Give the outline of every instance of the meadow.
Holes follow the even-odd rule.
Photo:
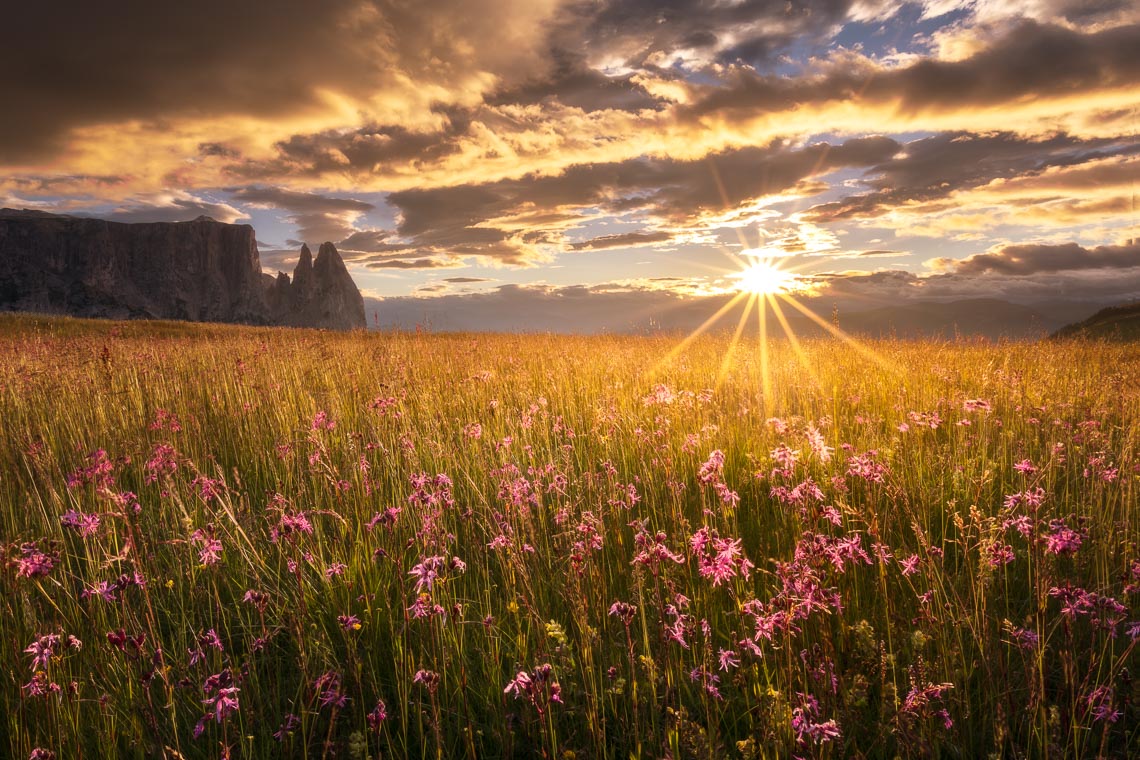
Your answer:
[[[730,352],[730,336],[704,336],[677,350],[680,336],[345,335],[296,330],[2,317],[0,344],[0,755],[13,758],[386,757],[707,758],[844,757],[1123,757],[1140,754],[1140,344],[1091,342],[743,341]]]

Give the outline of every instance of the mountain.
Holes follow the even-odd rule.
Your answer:
[[[320,246],[315,262],[307,245],[302,246],[299,260],[291,282],[282,272],[266,290],[267,303],[276,323],[290,326],[335,325],[347,324],[354,328],[363,328],[365,324],[363,298],[355,286],[342,259],[332,243],[326,242]]]
[[[1106,308],[1099,311],[1090,317],[1080,322],[1068,325],[1053,333],[1052,338],[1071,338],[1078,337],[1126,340],[1140,340],[1140,302],[1130,304]]]
[[[990,338],[1019,338],[1040,337],[1064,323],[1064,317],[1058,319],[1049,311],[1036,306],[1028,306],[995,299],[967,299],[951,302],[916,302],[841,315],[841,326],[848,331],[866,335],[881,336],[950,338],[960,335],[984,336]]]
[[[366,309],[382,326],[408,330],[422,326],[432,330],[507,331],[569,333],[611,332],[620,333],[691,333],[730,302],[732,295],[682,299],[658,293],[592,293],[587,289],[564,288],[555,292],[509,286],[478,293],[445,295],[428,298],[402,297],[367,300]],[[952,339],[959,337],[1026,339],[1039,338],[1069,322],[1090,315],[1099,307],[1095,304],[1063,301],[1026,306],[995,299],[968,299],[949,302],[919,301],[859,310],[840,304],[838,318],[842,331],[861,337],[886,337]],[[796,337],[822,337],[829,334],[826,328],[780,299],[779,314],[769,305],[764,316],[768,334],[778,338],[784,336],[783,321]],[[796,299],[826,324],[831,325],[833,301],[825,297]],[[744,308],[742,304],[725,312],[713,331],[735,331]],[[760,321],[755,308],[741,326],[742,336],[756,336]]]
[[[362,299],[334,245],[323,244],[317,265],[305,264],[305,250],[292,283],[285,274],[275,279],[262,273],[252,226],[224,224],[203,216],[188,222],[122,223],[36,212],[4,209],[0,211],[0,310],[69,314],[82,317],[139,318],[288,325],[334,329],[364,328],[365,322]],[[281,298],[282,288],[288,290],[288,298]]]

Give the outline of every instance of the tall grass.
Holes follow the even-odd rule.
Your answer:
[[[764,363],[755,343],[703,337],[665,363],[678,337],[336,334],[302,331],[6,317],[0,323],[0,754],[48,757],[445,757],[1128,756],[1140,748],[1136,639],[1140,638],[1140,348],[1129,344],[870,342],[857,349],[835,341],[771,342]]]

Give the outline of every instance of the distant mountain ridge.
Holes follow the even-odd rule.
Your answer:
[[[454,295],[431,298],[401,297],[365,300],[368,313],[376,315],[377,324],[398,329],[412,329],[422,326],[433,331],[509,331],[566,333],[690,333],[731,300],[731,296],[681,299],[653,302],[652,309],[629,293],[555,295],[508,288],[481,294]],[[1021,340],[1042,338],[1066,324],[1086,317],[1101,307],[1096,303],[1058,300],[1027,305],[990,298],[978,298],[953,301],[915,301],[858,310],[841,305],[836,316],[841,330],[859,337],[951,340],[959,337]],[[765,321],[769,335],[779,338],[785,334],[781,319],[797,337],[825,337],[833,319],[832,300],[822,298],[797,300],[816,315],[814,320],[785,302],[778,314],[768,305]],[[728,312],[712,329],[716,331],[735,331],[740,315],[740,309]],[[751,337],[757,334],[760,321],[755,313],[743,323],[742,334]]]
[[[1024,305],[991,298],[977,298],[946,302],[921,301],[850,313],[840,318],[845,330],[865,335],[909,337],[939,337],[948,338],[960,335],[977,335],[989,337],[1027,338],[1044,336],[1071,317],[1057,315],[1056,309],[1035,305]],[[1092,309],[1085,305],[1083,315]]]
[[[1106,338],[1126,340],[1140,340],[1140,302],[1134,303],[1106,308],[1097,312],[1083,321],[1068,325],[1055,332],[1051,337],[1058,338],[1087,337],[1092,338]]]
[[[363,299],[333,244],[322,244],[315,264],[306,245],[292,280],[284,273],[275,278],[262,272],[253,227],[222,223],[204,216],[189,222],[124,223],[3,208],[0,212],[0,310],[65,314],[83,317],[173,319],[195,321],[297,326],[344,330],[366,327]]]

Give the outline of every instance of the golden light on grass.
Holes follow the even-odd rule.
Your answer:
[[[1112,690],[1140,664],[1124,603],[1136,579],[1135,558],[1112,536],[1138,534],[1132,444],[1140,435],[1140,355],[1127,343],[1074,340],[992,344],[841,339],[805,339],[798,295],[738,292],[710,310],[726,334],[690,339],[687,355],[653,385],[636,375],[676,342],[659,336],[432,333],[356,333],[143,321],[116,323],[0,313],[0,418],[15,423],[0,426],[0,612],[5,622],[0,669],[12,674],[0,694],[33,717],[0,737],[0,757],[28,757],[25,747],[49,744],[94,757],[128,755],[167,732],[193,755],[241,732],[243,753],[256,760],[325,745],[331,722],[337,747],[362,734],[372,756],[499,756],[524,745],[563,755],[562,726],[586,756],[623,756],[671,741],[652,717],[679,703],[699,718],[707,689],[666,694],[662,687],[719,673],[726,721],[710,724],[725,747],[748,740],[754,730],[744,715],[758,693],[793,694],[816,681],[800,657],[781,655],[806,645],[836,652],[836,636],[857,625],[871,652],[900,652],[898,665],[875,674],[887,695],[874,710],[827,698],[824,728],[873,721],[841,747],[877,753],[899,722],[908,688],[939,709],[995,714],[1046,672],[1074,672],[1040,693],[1043,707],[1021,719],[1026,756],[1063,739],[1074,756],[1122,756],[1133,734],[1076,710],[1071,738],[1055,732],[1047,708],[1079,689],[1104,694],[1096,709],[1125,707]],[[169,665],[186,686],[166,685],[158,672],[150,689],[177,707],[100,732],[94,722],[140,711],[138,660],[153,665],[157,652],[187,652]],[[912,713],[963,757],[1002,751],[1005,726],[958,734],[937,714]],[[1065,615],[1053,582],[1107,610],[1102,621],[1075,616],[1085,646],[1051,646]],[[794,592],[816,593],[827,582],[826,599],[772,641]],[[53,696],[82,672],[95,672],[102,706]],[[841,684],[861,683],[864,662],[807,655]],[[1033,644],[1035,657],[1010,656],[1007,692],[995,693],[983,664]],[[629,660],[633,648],[656,668],[623,667],[624,688],[580,673]],[[707,619],[733,622],[709,633],[671,607],[681,594]],[[645,609],[677,621],[664,637],[635,631]],[[932,633],[920,642],[932,675],[915,679],[913,636],[916,618]],[[437,726],[386,714],[390,702],[430,713]],[[1042,425],[1025,394],[1072,425]],[[758,320],[787,335],[758,345],[750,337]],[[707,393],[731,344],[740,357]],[[887,373],[867,359],[884,351],[900,372]],[[495,696],[467,718],[467,694]],[[786,729],[777,751],[796,752],[795,731]],[[468,729],[512,721],[514,734]],[[1030,536],[1000,521],[1024,516]],[[351,697],[373,711],[337,708]],[[597,635],[572,621],[594,620]]]

